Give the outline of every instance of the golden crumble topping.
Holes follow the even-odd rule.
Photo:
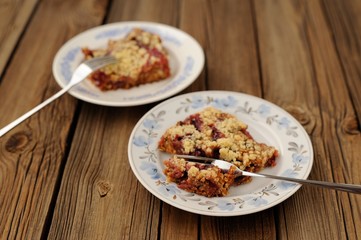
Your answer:
[[[250,135],[247,131],[247,125],[232,115],[221,111],[212,107],[209,107],[198,113],[191,116],[184,121],[177,123],[177,125],[170,128],[165,132],[159,144],[159,148],[164,151],[172,153],[195,155],[205,156],[219,158],[232,162],[241,169],[245,169],[251,165],[262,168],[266,165],[268,160],[274,156],[276,149],[261,143],[257,143]]]
[[[87,59],[107,55],[113,55],[118,59],[118,63],[109,65],[92,74],[90,78],[92,82],[102,90],[107,90],[121,88],[128,88],[142,84],[161,80],[169,77],[170,73],[169,65],[166,51],[163,46],[161,39],[158,35],[145,31],[141,29],[135,28],[123,39],[115,40],[109,40],[107,49],[99,49],[91,50],[87,48],[82,49]]]

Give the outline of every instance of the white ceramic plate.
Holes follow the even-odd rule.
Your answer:
[[[55,57],[53,64],[53,73],[56,80],[61,87],[64,87],[69,81],[75,68],[82,62],[84,57],[80,48],[89,47],[90,49],[99,48],[105,48],[109,39],[118,39],[122,38],[130,31],[134,28],[138,27],[160,35],[164,45],[168,52],[171,71],[171,76],[166,80],[143,85],[126,90],[122,89],[112,91],[102,92],[89,81],[84,81],[70,90],[70,94],[79,99],[95,104],[111,106],[132,106],[145,104],[157,101],[171,96],[181,91],[191,84],[199,75],[203,68],[204,64],[204,54],[202,48],[195,39],[186,33],[176,28],[158,23],[142,22],[122,22],[99,26],[86,31],[76,36],[67,42],[58,52]]]
[[[157,144],[165,130],[179,121],[184,119],[189,115],[200,111],[207,106],[212,106],[235,115],[241,120],[248,124],[248,130],[256,140],[276,147],[281,155],[276,161],[277,166],[261,171],[264,173],[306,179],[311,171],[313,160],[313,150],[311,142],[303,127],[289,114],[279,107],[263,99],[244,94],[224,91],[203,91],[177,96],[157,105],[142,117],[134,128],[129,141],[128,154],[131,167],[135,175],[147,190],[160,199],[173,206],[187,211],[204,215],[217,216],[232,216],[248,214],[264,210],[280,203],[292,195],[299,189],[300,185],[287,182],[269,179],[255,178],[250,183],[230,188],[229,194],[225,197],[219,197],[209,198],[190,193],[180,189],[173,183],[168,183],[163,172],[164,168],[163,161],[169,156],[157,150]]]

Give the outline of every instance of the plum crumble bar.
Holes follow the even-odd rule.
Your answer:
[[[233,114],[226,113],[212,107],[208,107],[202,111],[191,115],[184,120],[166,130],[158,144],[158,148],[162,151],[173,154],[178,154],[208,157],[222,159],[231,162],[242,170],[253,172],[257,172],[266,167],[275,166],[275,160],[278,155],[278,151],[274,147],[261,143],[256,142],[247,130],[248,125],[237,119]],[[207,196],[225,196],[219,192],[225,193],[224,187],[228,188],[231,184],[239,184],[249,182],[252,178],[243,176],[231,180],[230,176],[218,171],[215,166],[208,170],[219,173],[215,175],[209,176],[206,184],[219,187],[219,191],[206,191],[200,189],[206,181],[202,181],[196,182],[195,179],[204,179],[202,170],[196,173],[193,169],[191,174],[187,168],[189,162],[184,165],[183,161],[172,158],[165,162],[166,167],[165,173],[170,181],[177,182],[180,187],[186,190]],[[181,187],[184,181],[193,186]],[[179,174],[180,170],[183,170],[183,175]],[[226,184],[221,179],[227,179]],[[216,184],[217,180],[222,187]],[[200,169],[199,165],[195,166]]]
[[[108,45],[106,49],[95,49],[83,48],[82,50],[86,60],[87,59],[108,55],[113,55],[118,59],[118,63],[107,66],[96,71],[90,75],[89,80],[102,91],[120,89],[118,88],[128,89],[143,84],[162,80],[168,78],[170,75],[170,68],[167,53],[164,47],[163,47],[161,38],[156,34],[151,33],[135,27],[124,39],[114,40],[109,40]]]

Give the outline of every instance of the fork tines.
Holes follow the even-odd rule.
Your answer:
[[[107,65],[112,63],[116,63],[117,61],[117,59],[113,56],[108,55],[108,56],[92,58],[92,59],[86,61],[86,64],[92,68],[100,68]]]

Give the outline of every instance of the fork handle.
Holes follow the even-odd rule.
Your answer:
[[[335,183],[322,181],[312,180],[308,180],[292,178],[285,177],[272,175],[255,173],[247,172],[242,172],[242,175],[247,176],[269,178],[286,181],[291,182],[295,182],[295,183],[312,185],[322,187],[336,190],[349,192],[352,193],[361,194],[361,185],[349,184],[339,183]]]
[[[69,90],[72,86],[68,85],[46,100],[29,111],[24,114],[20,117],[13,121],[9,124],[1,129],[0,130],[0,137],[1,137],[13,128],[41,109],[53,101],[61,96]]]

